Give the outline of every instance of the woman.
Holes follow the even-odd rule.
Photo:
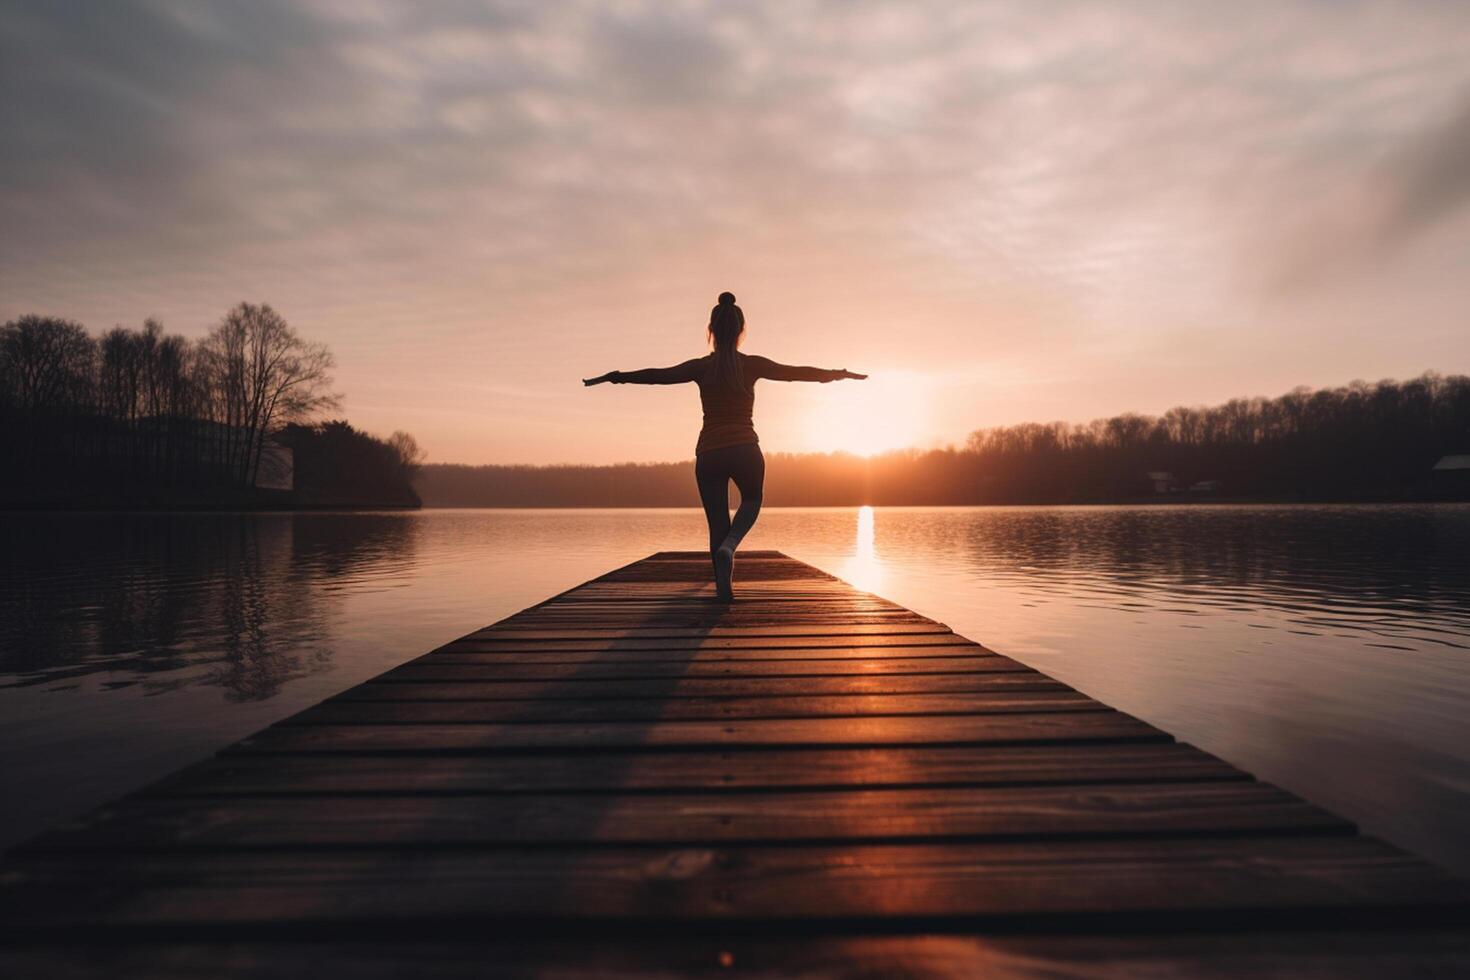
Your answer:
[[[759,379],[826,382],[843,379],[863,379],[868,376],[847,371],[785,365],[764,358],[737,352],[745,333],[744,316],[732,293],[723,291],[711,313],[708,330],[714,353],[670,367],[625,372],[615,371],[582,382],[588,386],[601,383],[672,384],[691,382],[698,384],[703,411],[703,425],[696,448],[696,480],[708,523],[717,597],[731,602],[734,552],[757,519],[761,504],[765,464],[753,424],[754,384]],[[728,507],[728,483],[733,480],[742,498],[732,522]]]

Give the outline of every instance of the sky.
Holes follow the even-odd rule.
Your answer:
[[[870,372],[868,382],[759,385],[756,423],[768,452],[958,445],[979,426],[1098,417],[1348,382],[1470,370],[1470,4],[1445,2],[881,2],[545,3],[224,0],[0,1],[0,319],[34,311],[77,319],[95,331],[159,316],[170,331],[197,338],[238,301],[269,302],[305,336],[331,346],[345,417],[371,432],[411,431],[437,463],[670,461],[691,455],[700,420],[695,388],[581,387],[580,377],[674,363],[706,352],[704,326],[719,291],[734,291],[747,316],[746,350],[782,361]]]

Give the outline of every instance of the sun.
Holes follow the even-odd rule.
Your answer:
[[[837,451],[869,456],[922,444],[928,437],[929,399],[923,380],[914,375],[896,373],[871,377],[863,381],[845,381],[816,386],[805,392],[804,421],[806,447],[811,450],[829,452]]]

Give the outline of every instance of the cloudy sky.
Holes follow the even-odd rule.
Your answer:
[[[747,349],[782,360],[873,372],[866,384],[762,386],[757,422],[768,450],[870,449],[960,442],[976,426],[1143,411],[1353,380],[1470,370],[1470,10],[1465,2],[981,2],[545,3],[219,0],[0,1],[0,319],[35,310],[76,318],[96,330],[157,315],[173,331],[196,337],[238,300],[266,301],[335,352],[347,417],[371,431],[412,430],[438,462],[663,460],[688,456],[699,424],[693,388],[580,387],[581,376],[673,362],[703,353],[703,323],[719,290],[736,291],[750,324]]]

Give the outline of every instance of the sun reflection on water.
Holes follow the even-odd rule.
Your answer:
[[[844,563],[839,576],[863,591],[879,592],[883,583],[883,568],[875,547],[875,513],[873,507],[865,505],[859,508],[856,515],[856,532],[853,555]]]

